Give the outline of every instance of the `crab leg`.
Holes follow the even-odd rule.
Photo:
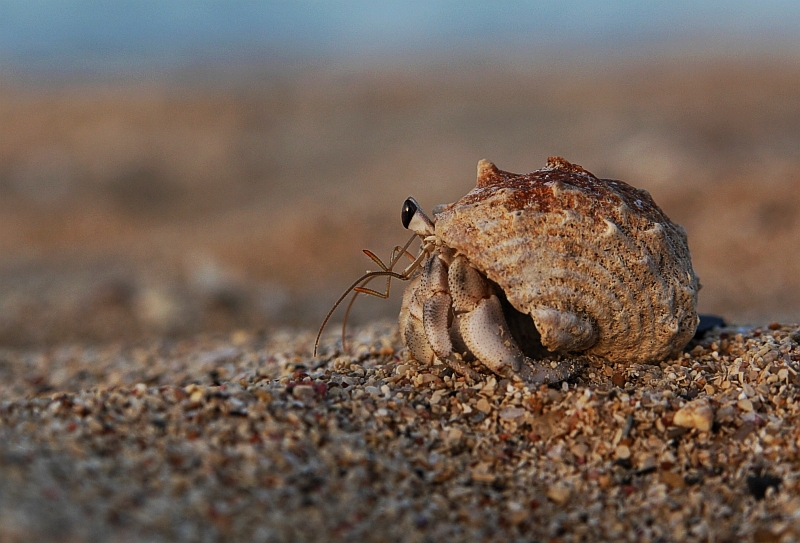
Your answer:
[[[510,378],[516,375],[525,381],[534,385],[562,381],[569,377],[572,372],[569,364],[560,363],[554,367],[546,362],[535,361],[524,355],[512,336],[503,313],[501,304],[497,296],[491,293],[491,288],[478,271],[471,266],[463,256],[455,257],[449,268],[449,286],[456,315],[457,336],[462,339],[471,353],[491,370],[499,375]]]
[[[451,303],[451,298],[448,288],[448,277],[445,263],[436,254],[426,262],[423,277],[422,291],[425,295],[423,306],[423,327],[430,346],[439,358],[448,357],[452,352],[452,343],[449,336],[448,325],[448,320]]]
[[[458,354],[453,352],[452,344],[448,332],[448,322],[450,311],[450,298],[447,292],[447,276],[443,261],[434,255],[425,265],[423,273],[413,279],[405,291],[399,317],[399,326],[402,337],[412,356],[420,362],[431,364],[437,359],[457,373],[477,381],[481,376],[460,358]]]
[[[554,367],[547,363],[533,360],[524,355],[511,335],[505,319],[499,299],[495,295],[479,300],[475,309],[462,315],[460,319],[460,332],[467,346],[473,354],[495,373],[508,378],[518,375],[523,380],[534,385],[557,382],[567,379],[572,372],[569,364],[559,363]]]

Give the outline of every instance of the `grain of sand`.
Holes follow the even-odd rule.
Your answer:
[[[799,428],[800,348],[794,327],[722,328],[689,345],[681,357],[655,365],[609,366],[589,364],[571,383],[533,389],[488,375],[481,382],[468,383],[443,366],[423,366],[408,358],[391,323],[357,329],[350,354],[342,354],[333,335],[324,337],[321,357],[312,357],[312,332],[277,331],[105,345],[68,345],[44,349],[7,349],[0,352],[0,541],[9,541],[627,541],[793,541],[800,538],[800,432]]]

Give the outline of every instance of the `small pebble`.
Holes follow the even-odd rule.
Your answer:
[[[317,394],[313,387],[309,385],[301,385],[293,387],[293,396],[304,403],[309,403],[313,402]]]
[[[673,419],[675,425],[687,428],[694,428],[700,431],[707,432],[711,430],[714,420],[714,413],[707,399],[700,399],[690,402],[675,412]]]
[[[738,400],[737,405],[742,411],[747,412],[751,412],[755,409],[751,400],[744,398],[746,399],[742,399]]]
[[[511,524],[515,526],[520,524],[529,518],[531,512],[525,508],[524,505],[518,502],[512,502],[514,501],[508,503],[507,510],[508,508],[508,519]]]
[[[630,448],[626,445],[619,445],[615,450],[615,456],[617,459],[624,460],[631,458],[631,453]]]
[[[488,464],[482,463],[472,469],[471,473],[471,477],[473,481],[481,483],[491,483],[495,481],[496,477],[491,468]]]
[[[499,417],[503,419],[516,419],[522,416],[526,413],[526,410],[520,407],[503,407],[499,413]]]
[[[674,472],[667,471],[659,473],[659,481],[665,484],[672,489],[680,489],[686,487],[685,479],[679,474]]]
[[[560,483],[556,483],[548,488],[547,493],[547,497],[551,500],[557,504],[562,505],[568,502],[571,496],[571,492],[569,488]]]

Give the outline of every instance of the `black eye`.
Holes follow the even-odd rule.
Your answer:
[[[411,198],[409,198],[404,202],[401,215],[402,224],[407,230],[413,217],[417,210],[417,206]]]

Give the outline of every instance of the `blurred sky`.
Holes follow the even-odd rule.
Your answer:
[[[693,49],[768,48],[800,49],[800,3],[796,0],[673,0],[669,2],[649,2],[580,0],[564,1],[389,0],[321,1],[300,0],[275,2],[248,0],[200,1],[172,0],[0,0],[0,66],[7,73],[75,72],[96,73],[147,70],[238,61],[281,62],[309,59],[360,62],[392,56],[414,60],[455,54],[554,55],[591,51],[603,54],[625,54],[693,44]]]

